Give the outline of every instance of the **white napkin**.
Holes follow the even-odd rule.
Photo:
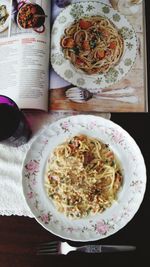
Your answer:
[[[45,114],[26,114],[29,121],[30,125],[32,125],[33,136],[30,141],[26,144],[17,148],[9,147],[5,145],[0,144],[0,215],[14,215],[34,217],[26,203],[23,193],[22,186],[22,167],[25,156],[32,143],[38,135],[42,133],[42,132],[50,123],[68,115],[72,115],[72,113],[64,112],[55,112],[57,113]],[[108,119],[110,119],[110,113],[100,113],[99,115]]]

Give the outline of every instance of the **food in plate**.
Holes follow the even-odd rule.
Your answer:
[[[6,21],[9,15],[7,11],[7,9],[6,5],[0,5],[0,26],[4,25],[4,24]]]
[[[18,13],[18,23],[21,27],[25,29],[30,28],[39,27],[43,25],[45,21],[45,14],[43,10],[39,5],[35,4],[26,4],[22,7],[21,7]]]
[[[120,165],[115,155],[108,145],[97,139],[80,134],[71,138],[71,139],[56,147],[49,157],[47,163],[45,177],[45,187],[49,198],[52,200],[58,211],[64,213],[69,218],[81,218],[101,212],[112,205],[113,201],[117,199],[117,194],[122,185],[123,177]]]
[[[65,29],[63,37],[61,39],[60,44],[63,50],[65,58],[71,61],[71,62],[76,68],[81,70],[88,74],[105,73],[112,67],[118,63],[123,53],[124,47],[124,43],[123,39],[118,30],[110,20],[104,17],[100,16],[93,16],[89,17],[85,17],[81,18],[77,21],[74,21],[70,26]]]

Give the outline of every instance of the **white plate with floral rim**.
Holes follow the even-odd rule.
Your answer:
[[[137,38],[134,30],[132,26],[124,16],[109,6],[105,4],[95,1],[93,2],[89,1],[84,2],[80,2],[72,4],[68,6],[59,14],[54,22],[52,29],[51,42],[51,63],[56,73],[69,82],[73,84],[82,88],[93,89],[98,89],[107,87],[112,85],[118,82],[128,73],[135,62],[137,53]],[[64,34],[64,30],[75,21],[85,16],[94,16],[99,15],[107,18],[116,26],[123,38],[124,42],[124,51],[122,56],[118,64],[110,69],[107,73],[103,74],[99,74],[89,75],[80,70],[76,69],[73,65],[69,60],[65,59],[60,43],[61,38]]]
[[[27,153],[23,164],[22,177],[23,192],[28,205],[36,220],[46,229],[52,233],[63,238],[75,241],[91,241],[101,239],[109,236],[115,233],[125,226],[133,217],[140,207],[145,192],[146,182],[146,170],[144,160],[139,148],[131,136],[126,131],[116,124],[109,120],[100,117],[89,115],[76,115],[59,120],[49,125],[33,142]],[[118,197],[118,200],[114,202],[110,208],[108,208],[102,213],[82,219],[71,220],[61,213],[57,211],[51,201],[47,196],[44,186],[44,180],[45,168],[48,156],[58,144],[62,143],[67,139],[80,133],[97,138],[110,145],[110,147],[118,157],[122,165],[123,177],[123,185]]]

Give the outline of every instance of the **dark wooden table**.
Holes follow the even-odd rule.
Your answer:
[[[8,217],[6,216],[0,216],[0,267],[25,267],[36,266],[36,267],[49,265],[58,266],[91,266],[99,263],[102,266],[111,266],[109,265],[120,266],[126,264],[126,266],[139,266],[149,257],[149,245],[145,245],[149,243],[150,228],[149,230],[150,220],[149,212],[150,200],[150,194],[149,196],[150,188],[149,178],[150,172],[150,154],[149,129],[150,115],[141,113],[137,114],[132,114],[128,113],[118,114],[112,114],[112,120],[121,126],[131,134],[139,146],[144,156],[147,168],[147,186],[145,196],[140,208],[132,220],[122,229],[117,233],[105,239],[96,242],[94,243],[111,244],[126,244],[135,245],[137,248],[135,252],[114,253],[106,254],[85,254],[73,253],[66,256],[36,256],[36,248],[38,243],[53,240],[60,240],[60,238],[50,233],[43,228],[33,219],[25,217],[13,216]],[[73,245],[78,245],[81,243],[69,242]]]

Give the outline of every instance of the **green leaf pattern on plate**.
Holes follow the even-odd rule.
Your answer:
[[[77,84],[80,86],[84,85],[85,84],[85,80],[82,78],[78,78],[77,80]]]
[[[74,19],[78,19],[82,16],[84,15],[84,11],[83,6],[82,4],[74,4],[71,9],[70,14]]]
[[[127,42],[126,45],[129,50],[132,50],[133,46],[134,45],[129,42]]]
[[[94,7],[93,6],[89,4],[90,5],[88,5],[86,10],[89,11],[94,10],[96,8]]]
[[[118,77],[119,73],[115,68],[110,68],[110,69],[105,75],[105,79],[106,83],[110,83],[111,81],[113,83],[114,81],[115,83]]]
[[[65,77],[68,78],[72,78],[73,76],[73,72],[72,71],[67,69],[64,73]]]
[[[119,19],[121,19],[119,13],[118,15],[117,13],[113,15],[113,20],[117,22],[121,20]]]
[[[103,77],[99,77],[93,82],[98,85],[101,84],[102,78]]]
[[[129,58],[125,59],[125,63],[124,61],[125,66],[130,66],[132,64],[132,60]]]
[[[126,27],[122,27],[119,31],[119,32],[125,40],[130,39],[132,39],[134,34],[133,32],[134,31]]]
[[[53,54],[51,57],[51,62],[52,64],[61,65],[63,64],[65,60],[62,54]]]
[[[106,14],[108,14],[110,12],[110,8],[108,6],[104,6],[103,8],[102,6],[102,11]]]
[[[123,68],[120,68],[118,69],[121,74],[123,74],[124,73]]]

